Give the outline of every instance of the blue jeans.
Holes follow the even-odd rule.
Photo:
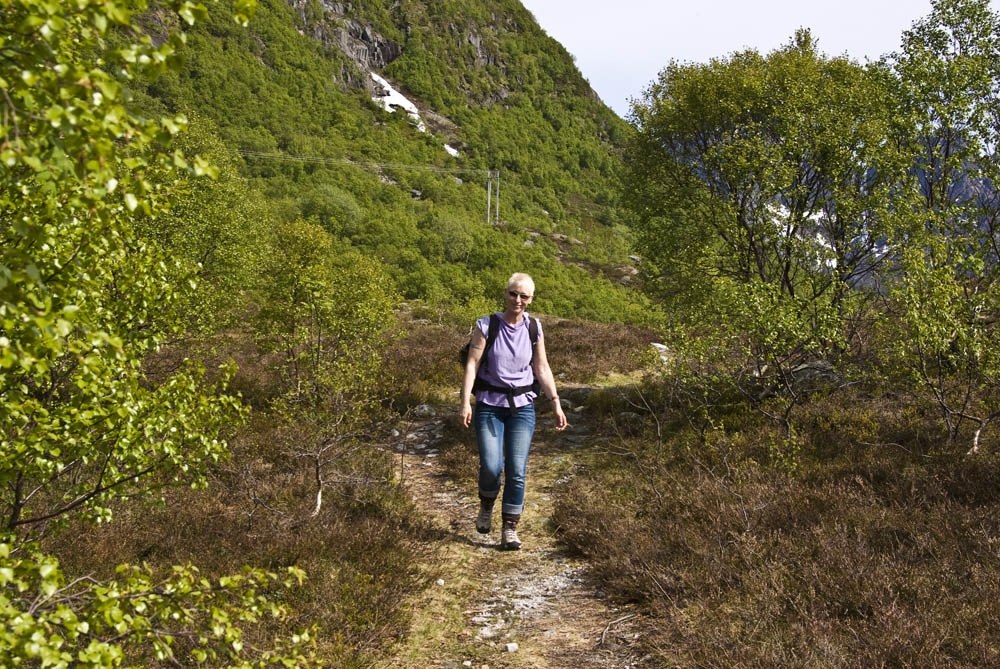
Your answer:
[[[476,403],[474,418],[480,461],[479,478],[478,483],[480,496],[489,499],[496,499],[501,489],[501,475],[504,475],[501,513],[520,515],[523,510],[527,464],[530,447],[536,420],[534,404],[521,407],[514,414],[509,408]]]

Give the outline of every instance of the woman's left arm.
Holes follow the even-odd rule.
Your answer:
[[[554,378],[546,356],[544,333],[540,333],[535,348],[533,364],[533,372],[548,400],[552,402],[553,408],[557,418],[556,429],[563,430],[567,425],[567,419],[563,410],[557,391]]]

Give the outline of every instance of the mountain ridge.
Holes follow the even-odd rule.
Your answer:
[[[627,320],[647,309],[646,300],[613,278],[629,260],[628,229],[618,202],[616,180],[628,127],[594,93],[564,48],[544,33],[520,2],[318,2],[314,0],[260,0],[255,16],[246,31],[214,17],[189,35],[183,71],[147,85],[151,103],[173,111],[194,112],[212,122],[226,147],[244,157],[244,174],[278,209],[282,218],[315,216],[328,231],[392,267],[403,296],[462,306],[475,296],[487,300],[512,271],[525,269],[547,286],[554,315]],[[376,73],[417,105],[430,133],[419,133],[405,116],[384,111],[372,98],[377,95]],[[483,178],[454,183],[446,172],[456,169],[502,174],[501,225],[481,230],[489,183]],[[455,231],[470,244],[495,250],[472,265],[433,251],[451,247]],[[584,241],[569,256],[527,234],[566,234]],[[330,161],[382,165],[376,179]],[[602,306],[613,293],[619,302],[643,306],[619,311]],[[267,155],[299,157],[309,161],[261,159]],[[440,150],[446,144],[462,152],[457,159]],[[345,220],[344,209],[357,213],[357,220]],[[419,249],[419,259],[404,249]]]

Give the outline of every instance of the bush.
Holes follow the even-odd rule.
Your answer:
[[[169,490],[158,504],[133,504],[118,510],[118,523],[68,532],[50,540],[45,547],[60,556],[65,572],[94,574],[121,562],[143,563],[155,573],[166,572],[172,564],[196,563],[201,576],[210,579],[240,570],[243,564],[276,572],[294,566],[307,574],[304,586],[282,592],[279,599],[289,613],[284,620],[264,618],[258,628],[249,631],[255,644],[312,629],[316,652],[326,666],[368,666],[381,650],[407,629],[409,615],[404,605],[425,584],[415,566],[420,563],[422,526],[417,522],[404,490],[390,483],[390,460],[373,443],[340,465],[356,476],[328,488],[320,515],[313,517],[314,481],[293,452],[273,448],[288,428],[275,429],[273,417],[256,416],[247,431],[232,441],[233,459],[216,470],[206,490]]]
[[[835,402],[826,399],[806,406],[797,430],[797,468],[784,467],[763,445],[774,431],[764,420],[740,422],[742,432],[714,430],[699,436],[688,424],[664,418],[663,440],[626,439],[571,484],[553,516],[565,543],[591,559],[594,575],[616,599],[639,603],[653,621],[645,635],[647,648],[664,666],[983,666],[997,663],[996,639],[1000,609],[1000,477],[997,458],[964,459],[934,452],[919,438],[897,441],[907,427],[931,426],[930,418],[915,421],[886,397],[873,400],[844,394]]]

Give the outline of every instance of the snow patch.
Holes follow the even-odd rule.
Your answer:
[[[391,113],[398,109],[402,109],[414,122],[419,132],[427,132],[426,126],[420,115],[419,110],[416,105],[391,86],[387,80],[372,71],[370,76],[382,88],[382,95],[373,96],[372,100]],[[444,148],[448,154],[454,157],[460,156],[458,150],[445,143]]]
[[[411,119],[415,121],[417,128],[420,132],[426,132],[426,127],[419,114],[419,111],[415,104],[411,102],[389,84],[387,80],[375,73],[370,73],[373,80],[382,87],[384,94],[380,96],[374,96],[372,99],[383,106],[389,112],[394,112],[397,107],[404,110]]]

